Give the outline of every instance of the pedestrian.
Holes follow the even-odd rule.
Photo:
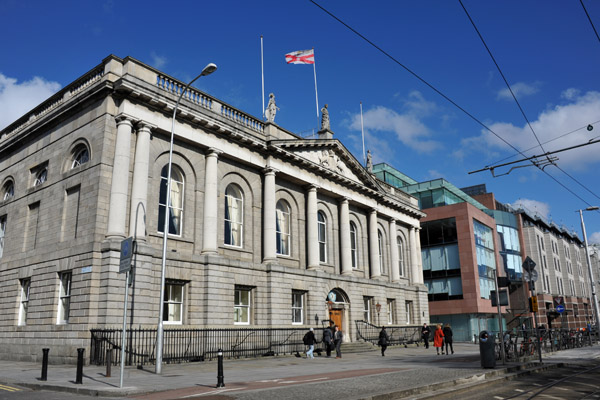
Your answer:
[[[450,354],[449,351],[449,347],[453,355],[454,354],[453,347],[453,332],[450,325],[447,322],[443,329],[444,340],[445,344],[446,355]]]
[[[316,340],[315,337],[314,332],[312,326],[304,336],[303,341],[306,346],[308,346],[308,350],[306,352],[306,358],[310,358],[313,359],[314,357],[313,353],[314,351],[314,345]]]
[[[434,333],[434,346],[436,350],[438,356],[440,353],[440,347],[442,350],[441,354],[444,354],[443,345],[444,339],[444,335],[441,324],[436,324],[436,329]]]
[[[334,343],[336,351],[336,358],[342,358],[341,350],[341,346],[343,338],[343,334],[342,332],[337,325],[335,326]]]
[[[330,328],[331,327],[326,327],[323,332],[323,343],[325,347],[327,357],[331,357],[331,352],[333,345],[333,334]]]
[[[427,323],[424,323],[422,328],[421,331],[421,336],[424,342],[424,346],[427,350],[429,347],[429,339],[431,332],[430,328],[427,325]]]
[[[387,332],[385,326],[383,326],[379,334],[379,339],[378,343],[381,347],[381,355],[385,357],[385,352],[387,348],[389,340],[389,337]]]

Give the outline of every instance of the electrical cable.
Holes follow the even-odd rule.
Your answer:
[[[599,41],[600,41],[600,36],[597,31],[589,14],[584,4],[583,5],[583,0],[580,0],[581,5],[584,10],[587,17],[595,33],[595,34]]]
[[[435,87],[413,71],[366,37],[329,11],[313,0],[308,0],[323,11],[369,44],[408,72],[439,95],[449,102],[485,129],[491,133],[518,153],[527,158],[524,153],[499,135],[473,115]],[[562,187],[589,206],[592,204],[590,204],[559,181],[542,168],[538,166],[532,161],[532,165],[537,167],[544,173]]]

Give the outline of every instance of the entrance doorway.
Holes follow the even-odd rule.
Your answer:
[[[343,320],[342,318],[343,314],[343,310],[339,309],[333,309],[329,311],[329,315],[331,322],[333,325],[337,325],[340,329],[343,329],[343,324],[342,326]]]

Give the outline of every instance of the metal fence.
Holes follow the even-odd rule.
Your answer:
[[[218,350],[222,349],[225,358],[236,358],[269,356],[287,354],[298,354],[305,351],[306,347],[303,343],[303,337],[309,328],[301,328],[280,328],[194,329],[164,329],[163,334],[163,362],[168,363],[177,363],[210,360],[216,358]],[[156,328],[140,328],[134,329],[127,329],[125,356],[126,365],[137,365],[141,366],[155,363]],[[122,329],[91,329],[90,363],[98,365],[106,365],[107,359],[107,352],[111,352],[111,364],[120,365]],[[325,350],[322,345],[322,329],[315,329],[315,336],[317,340],[315,347],[315,352],[319,353]]]
[[[386,330],[389,337],[388,345],[402,345],[406,346],[413,343],[419,344],[421,327],[419,326],[398,326],[386,325]],[[365,321],[357,320],[355,322],[357,330],[357,338],[376,345],[379,340],[379,334],[381,330],[381,326],[377,326]]]

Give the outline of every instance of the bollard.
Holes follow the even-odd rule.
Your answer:
[[[43,353],[43,357],[42,366],[41,376],[40,380],[43,381],[47,381],[48,358],[49,349],[50,348],[44,348],[42,349]]]
[[[218,378],[217,386],[215,387],[219,388],[224,387],[224,383],[223,364],[223,350],[219,348],[217,353],[218,357],[218,373],[217,380]]]
[[[78,355],[77,364],[76,379],[75,383],[78,384],[82,384],[83,368],[84,355],[85,349],[83,348],[79,348],[77,349]]]
[[[106,372],[105,377],[111,377],[111,372],[112,354],[112,350],[110,347],[106,352]]]

